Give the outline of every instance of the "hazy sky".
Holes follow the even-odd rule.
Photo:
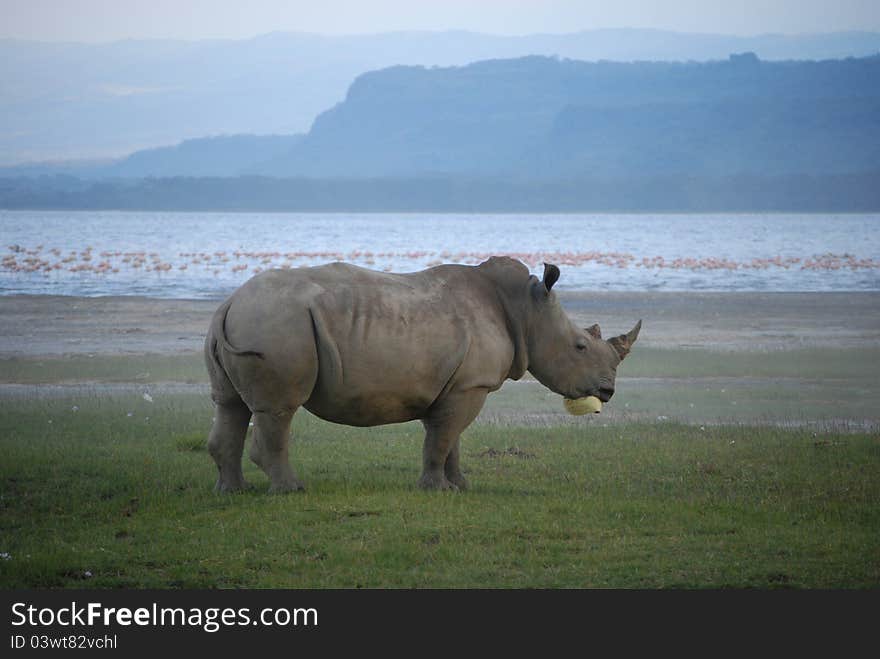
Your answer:
[[[0,36],[27,39],[87,41],[106,41],[127,38],[161,38],[196,39],[212,37],[243,38],[273,31],[301,31],[334,34],[368,33],[395,30],[432,30],[463,29],[499,34],[556,33],[608,27],[635,27],[746,35],[774,32],[793,33],[857,30],[880,31],[880,0],[669,0],[653,2],[626,0],[0,0]]]

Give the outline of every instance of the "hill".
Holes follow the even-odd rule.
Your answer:
[[[0,177],[22,177],[70,176],[88,179],[166,177],[182,176],[199,177],[231,177],[240,175],[261,164],[288,152],[301,140],[301,135],[229,135],[186,140],[177,145],[141,150],[119,159],[49,162],[0,167]]]
[[[243,40],[172,41],[158,40],[86,44],[0,40],[0,166],[46,160],[116,158],[139,149],[163,146],[208,135],[253,134],[293,134],[307,131],[318,114],[343,99],[351,82],[361,73],[394,65],[458,66],[482,60],[541,55],[591,61],[702,61],[724,59],[731,52],[753,51],[763,60],[816,60],[866,56],[880,52],[880,33],[852,32],[806,35],[765,35],[745,37],[624,29],[588,31],[557,35],[498,36],[465,32],[406,32],[350,36],[326,36],[296,33],[276,33]]]
[[[116,162],[0,170],[0,208],[65,208],[170,210],[433,211],[877,211],[880,207],[880,56],[837,60],[766,62],[749,52],[710,62],[586,62],[533,56],[508,60],[490,60],[459,67],[396,66],[358,76],[343,101],[320,115],[307,135],[238,135],[189,140],[175,147],[144,150]]]
[[[362,75],[352,84],[344,102],[321,114],[308,134],[289,151],[252,170],[261,175],[323,177],[499,176],[529,179],[562,179],[603,176],[850,174],[880,168],[880,57],[812,62],[763,62],[750,52],[709,63],[638,63],[586,62],[536,57],[481,62],[462,67],[395,67]]]
[[[224,176],[237,176],[260,164],[290,151],[302,138],[298,135],[233,135],[187,140],[178,145],[139,151],[119,161],[91,173],[96,177],[116,177],[131,178],[181,176],[209,177]]]

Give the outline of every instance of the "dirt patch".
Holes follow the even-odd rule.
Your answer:
[[[576,321],[584,327],[599,322],[606,337],[629,330],[640,317],[645,321],[639,341],[645,346],[718,348],[727,350],[786,349],[816,346],[843,347],[880,346],[880,293],[868,292],[832,293],[770,293],[582,292],[562,291],[559,300]],[[200,351],[210,319],[220,300],[163,300],[139,297],[110,297],[92,298],[16,295],[0,297],[0,356],[45,356],[69,354],[167,354]]]
[[[504,449],[500,449],[489,448],[479,453],[477,457],[484,458],[495,458],[507,456],[515,457],[521,459],[532,459],[536,457],[536,454],[525,451],[516,447],[509,447]]]
[[[201,350],[210,318],[220,302],[200,300],[162,300],[138,297],[111,297],[93,298],[15,295],[0,297],[0,356],[50,356],[70,354],[169,354]]]

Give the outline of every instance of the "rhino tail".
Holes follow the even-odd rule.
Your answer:
[[[211,331],[217,346],[229,353],[240,356],[254,356],[264,360],[264,354],[258,351],[238,349],[231,345],[226,335],[225,329],[228,312],[231,305],[231,300],[227,300],[218,310],[215,314],[212,323]]]

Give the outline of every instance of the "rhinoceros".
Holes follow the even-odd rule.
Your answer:
[[[423,469],[418,484],[425,489],[464,489],[467,483],[460,466],[460,434],[479,414],[488,394],[499,389],[506,379],[519,380],[527,370],[543,385],[568,399],[594,395],[606,403],[614,393],[616,369],[638,336],[641,321],[628,333],[604,341],[597,325],[582,330],[569,320],[552,289],[561,274],[557,266],[546,263],[541,281],[522,263],[508,257],[493,257],[477,266],[447,264],[408,274],[381,273],[341,262],[307,268],[269,270],[252,277],[219,306],[211,321],[204,349],[216,413],[207,446],[219,470],[217,491],[235,491],[246,487],[241,464],[246,433],[252,416],[254,429],[249,456],[269,477],[271,491],[281,492],[304,489],[287,459],[291,417],[301,406],[326,421],[355,426],[370,426],[419,420],[424,424]]]

